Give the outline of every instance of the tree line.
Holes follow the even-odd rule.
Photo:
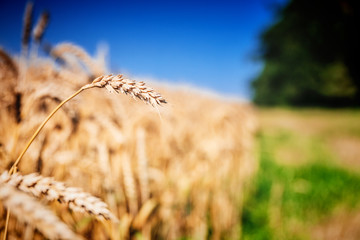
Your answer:
[[[277,105],[300,106],[315,106],[338,107],[360,106],[359,47],[360,28],[359,24],[359,7],[355,0],[291,0],[284,7],[277,9],[277,14],[276,22],[264,31],[261,36],[261,45],[258,55],[264,63],[263,71],[252,82],[254,93],[254,103],[261,105],[270,106]]]

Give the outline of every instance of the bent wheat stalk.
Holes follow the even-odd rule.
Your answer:
[[[110,93],[119,92],[119,91],[126,94],[130,94],[133,98],[137,98],[153,106],[160,105],[163,103],[167,103],[165,99],[158,93],[156,93],[153,89],[146,86],[144,82],[138,82],[124,78],[122,74],[118,75],[107,75],[98,77],[94,79],[92,83],[87,84],[82,87],[76,92],[66,99],[61,102],[48,116],[42,123],[35,132],[13,165],[9,171],[10,175],[14,173],[20,161],[34,140],[46,124],[50,119],[64,104],[72,99],[83,91],[89,89],[97,87],[100,88],[106,88]]]
[[[43,197],[49,201],[56,201],[67,204],[73,211],[86,212],[100,219],[118,221],[117,219],[109,210],[106,203],[88,193],[82,191],[81,189],[72,187],[67,187],[64,183],[56,181],[52,178],[48,177],[44,177],[35,173],[27,175],[21,175],[18,173],[11,175],[7,172],[4,172],[0,177],[0,184],[8,184],[18,189],[23,192],[31,194],[38,198]]]

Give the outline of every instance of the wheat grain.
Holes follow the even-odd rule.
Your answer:
[[[34,29],[33,34],[34,40],[38,43],[40,43],[42,39],[47,26],[49,22],[50,14],[46,11],[42,13]]]
[[[12,175],[5,171],[0,178],[0,182],[9,184],[15,187],[24,192],[29,193],[36,197],[45,197],[49,201],[57,201],[61,203],[66,203],[69,207],[75,211],[83,212],[87,212],[92,215],[100,219],[112,220],[117,221],[116,217],[109,211],[106,204],[98,198],[93,196],[88,193],[82,191],[81,189],[72,187],[66,187],[64,183],[55,181],[54,178],[44,177],[35,173],[27,175],[21,175],[17,173]]]
[[[95,79],[92,83],[84,87],[86,88],[97,87],[101,88],[105,87],[110,93],[117,92],[119,91],[126,94],[130,94],[133,98],[137,98],[142,100],[145,102],[150,104],[154,106],[159,105],[162,103],[167,103],[165,99],[158,93],[156,93],[153,89],[146,86],[144,82],[136,82],[136,81],[124,78],[120,73],[119,75],[109,75],[101,76]]]
[[[24,221],[38,229],[45,236],[50,239],[82,239],[70,230],[68,226],[63,223],[60,219],[44,206],[34,198],[33,198],[11,186],[5,183],[0,183],[0,200],[3,202],[4,206],[11,210],[11,213],[16,216],[19,221]]]

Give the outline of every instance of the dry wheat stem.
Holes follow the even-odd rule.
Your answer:
[[[16,216],[18,220],[26,222],[31,225],[37,228],[46,237],[50,239],[83,239],[71,231],[67,225],[63,223],[60,219],[38,201],[32,197],[28,196],[28,195],[5,183],[0,183],[0,199],[4,205],[8,210],[11,209],[12,214]]]
[[[80,88],[79,90],[69,97],[60,103],[48,116],[42,123],[38,128],[29,141],[26,146],[21,153],[9,171],[10,174],[12,174],[16,168],[23,156],[26,152],[30,146],[31,144],[43,128],[45,125],[56,112],[67,102],[76,96],[84,90],[85,90],[84,88]]]
[[[139,173],[138,175],[140,188],[141,204],[144,204],[148,199],[150,194],[149,189],[148,165],[148,160],[146,154],[145,136],[145,132],[142,128],[137,130],[137,140],[136,144],[137,148],[138,171]]]
[[[53,178],[45,177],[35,173],[27,175],[21,175],[17,173],[11,175],[5,171],[0,177],[0,184],[5,183],[15,187],[23,192],[31,194],[37,198],[44,197],[49,201],[57,201],[61,203],[66,203],[73,211],[86,212],[100,219],[112,220],[116,222],[117,219],[109,210],[106,203],[88,193],[82,191],[81,189],[72,187],[67,187],[64,183],[56,181]]]
[[[10,211],[8,208],[7,212],[5,224],[4,235],[3,240],[6,240],[7,239],[7,235],[9,222],[10,215]]]
[[[144,226],[146,222],[159,205],[157,201],[153,199],[149,199],[143,204],[139,212],[135,217],[133,220],[132,225],[133,228],[136,229],[140,229]]]
[[[138,210],[137,199],[138,199],[137,194],[134,176],[129,156],[125,154],[122,159],[122,168],[123,182],[125,195],[128,205],[129,211],[132,216],[135,216]]]

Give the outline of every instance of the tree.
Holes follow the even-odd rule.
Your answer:
[[[278,21],[264,32],[261,37],[260,57],[265,63],[262,72],[253,82],[254,94],[254,102],[261,105],[285,105],[308,106],[347,106],[360,105],[360,87],[359,70],[357,58],[359,57],[359,29],[356,25],[359,21],[358,8],[354,0],[293,0],[278,12]]]

